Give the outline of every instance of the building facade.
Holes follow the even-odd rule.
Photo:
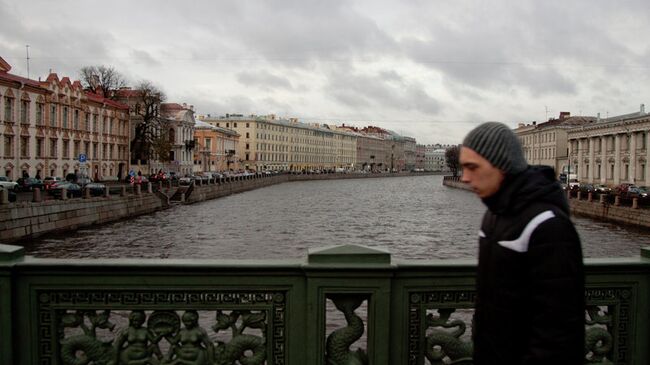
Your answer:
[[[45,81],[36,81],[9,74],[11,66],[0,57],[0,110],[2,110],[2,127],[0,131],[4,145],[0,152],[0,160],[2,164],[2,174],[13,180],[23,176],[37,177],[56,176],[63,177],[71,173],[88,176],[98,180],[111,180],[126,176],[129,152],[129,124],[128,106],[84,90],[79,81],[72,82],[66,77],[60,80],[55,73],[51,73]]]
[[[545,165],[554,168],[557,174],[564,172],[570,171],[567,158],[568,150],[568,132],[574,128],[589,124],[595,122],[597,118],[580,116],[573,117],[567,112],[561,112],[558,119],[552,119],[547,122],[526,124],[520,123],[518,127],[514,131],[520,140],[524,154],[528,163],[532,165]]]
[[[194,131],[195,148],[194,151],[194,172],[218,172],[239,170],[241,166],[240,162],[241,158],[237,153],[239,149],[239,134],[232,130],[214,126],[197,119]]]
[[[280,171],[333,170],[337,168],[351,169],[356,161],[356,136],[345,131],[341,131],[327,125],[301,123],[296,119],[278,119],[274,115],[264,116],[244,116],[240,114],[228,114],[220,117],[203,116],[200,120],[215,126],[234,130],[241,136],[237,154],[242,157],[241,162],[243,168],[256,171],[275,170]]]
[[[642,104],[638,112],[600,120],[571,129],[568,133],[568,153],[571,170],[576,172],[578,181],[588,183],[598,183],[613,186],[623,183],[635,184],[641,186],[648,186],[650,182],[650,170],[647,165],[650,160],[650,139],[650,115],[645,112],[645,108]]]
[[[152,160],[150,163],[150,173],[154,173],[160,170],[174,173],[182,175],[187,175],[192,174],[194,165],[194,148],[195,150],[194,135],[195,121],[193,107],[186,104],[168,103],[160,103],[160,113],[162,118],[161,129],[161,134],[168,138],[171,144],[171,149],[168,161]]]

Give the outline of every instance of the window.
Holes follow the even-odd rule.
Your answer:
[[[7,97],[5,97],[5,109],[4,120],[8,122],[12,122],[13,120],[13,98]]]
[[[250,127],[250,123],[246,123],[246,128],[249,128]]]
[[[5,143],[4,156],[7,157],[13,157],[13,136],[11,136],[5,135]]]
[[[99,116],[96,114],[94,114],[93,117],[93,132],[97,133],[99,132],[98,125],[98,120]]]
[[[37,158],[39,158],[44,157],[43,150],[43,142],[44,140],[40,138],[37,138],[36,140],[35,153]]]
[[[69,142],[68,140],[64,140],[62,146],[62,157],[64,158],[68,158],[69,154]]]
[[[108,158],[111,159],[113,158],[113,153],[114,145],[112,144],[110,145],[109,146],[109,153]]]
[[[205,141],[205,148],[206,150],[210,150],[211,148],[211,140],[210,138],[206,138]]]
[[[29,117],[29,101],[23,100],[21,102],[21,117],[20,122],[23,124],[29,124],[28,115]]]
[[[56,139],[50,139],[50,155],[52,158],[56,158],[57,154],[57,145],[58,140]]]
[[[86,141],[84,144],[84,151],[83,151],[88,157],[90,154],[90,142]]]
[[[249,144],[247,142],[246,146],[246,150],[249,150],[250,148]]]
[[[50,126],[52,127],[56,127],[56,105],[51,105],[50,108]]]
[[[29,157],[29,137],[21,137],[21,145],[20,147],[21,151],[20,156],[23,157]]]
[[[80,153],[80,141],[74,141],[73,159],[79,158],[78,157]]]
[[[62,124],[62,128],[67,129],[68,127],[68,107],[64,107],[63,109]]]
[[[248,132],[246,132],[246,138],[250,138],[250,133]]]
[[[98,158],[98,143],[93,143],[93,158],[96,159]]]
[[[36,124],[39,125],[43,125],[43,119],[44,105],[41,103],[37,103],[36,108]]]

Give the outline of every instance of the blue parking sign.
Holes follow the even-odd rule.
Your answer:
[[[86,154],[80,154],[79,157],[79,162],[83,163],[87,161],[87,157]]]
[[[135,174],[134,170],[130,170],[129,173],[130,176],[135,176]]]

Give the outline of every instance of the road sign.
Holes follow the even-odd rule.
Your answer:
[[[87,161],[87,155],[85,154],[80,154],[79,157],[79,162],[84,163]]]
[[[129,174],[131,177],[135,176],[135,174],[134,170],[130,170],[129,173]]]

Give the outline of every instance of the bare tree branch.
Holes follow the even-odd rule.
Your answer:
[[[85,66],[80,71],[80,76],[82,85],[86,90],[102,94],[105,97],[111,99],[115,99],[117,90],[126,86],[126,79],[116,70],[113,67],[100,65],[101,66]]]

